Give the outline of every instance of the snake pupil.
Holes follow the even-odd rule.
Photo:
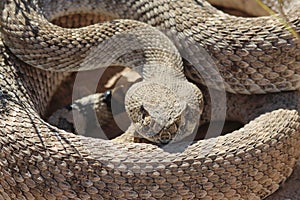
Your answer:
[[[104,92],[104,101],[107,105],[110,109],[111,107],[112,93],[112,91],[110,90],[108,90]]]

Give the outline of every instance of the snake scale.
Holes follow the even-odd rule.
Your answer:
[[[270,16],[254,18],[243,18],[227,15],[201,0],[149,0],[108,1],[74,0],[5,0],[0,2],[1,14],[1,32],[0,105],[0,199],[262,199],[272,194],[291,173],[300,152],[299,92],[293,90],[299,89],[300,47],[296,39],[277,18]],[[177,131],[171,138],[180,139],[194,130],[201,110],[200,105],[209,103],[203,102],[200,90],[185,79],[180,52],[186,49],[189,57],[201,57],[197,44],[207,50],[216,64],[217,70],[210,69],[211,65],[200,67],[201,83],[208,81],[207,87],[218,87],[218,82],[224,82],[225,91],[238,94],[228,94],[228,116],[240,120],[244,115],[247,123],[243,128],[223,136],[197,141],[180,149],[165,149],[154,145],[135,143],[123,143],[74,135],[50,125],[41,119],[53,94],[71,71],[94,69],[109,64],[110,58],[114,56],[112,64],[120,64],[133,67],[143,75],[144,80],[130,88],[126,98],[127,110],[139,134],[157,142],[157,135],[148,133],[144,128],[155,129],[163,130],[158,133],[170,134],[171,127]],[[106,21],[82,28],[63,28],[49,22],[69,14],[75,22],[79,13],[91,21]],[[288,1],[284,7],[290,26],[299,33],[299,4],[295,1]],[[153,27],[165,30],[164,34]],[[208,115],[204,108],[203,115]]]

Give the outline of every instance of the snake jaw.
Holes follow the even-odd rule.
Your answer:
[[[140,136],[158,144],[166,144],[173,140],[175,138],[178,131],[179,123],[181,122],[176,122],[180,120],[178,120],[167,127],[162,125],[154,120],[152,120],[150,124],[146,125],[144,125],[140,123],[136,123],[136,130]]]
[[[143,120],[135,123],[136,130],[139,136],[157,144],[161,144],[164,145],[172,142],[181,140],[186,137],[194,133],[198,126],[199,121],[199,117],[197,117],[197,111],[190,108],[190,106],[185,103],[179,115],[175,119],[168,123],[161,121],[161,118],[158,119],[150,115],[146,116]]]

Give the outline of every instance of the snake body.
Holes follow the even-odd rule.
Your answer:
[[[0,194],[3,199],[183,199],[255,199],[264,198],[278,189],[280,183],[290,175],[299,153],[300,128],[298,110],[299,92],[283,92],[289,90],[299,89],[299,42],[279,21],[271,17],[251,18],[239,18],[222,13],[201,0],[169,1],[165,0],[142,1],[66,1],[42,0],[38,1],[20,0],[6,0],[1,2],[1,35],[5,46],[1,43],[0,94],[0,148]],[[41,117],[47,109],[47,105],[56,89],[69,74],[65,72],[53,72],[44,70],[68,71],[93,69],[106,64],[105,60],[115,55],[111,51],[121,50],[119,57],[115,58],[113,64],[129,65],[142,72],[144,80],[131,89],[131,96],[127,98],[127,110],[135,127],[142,129],[140,115],[141,101],[146,97],[143,93],[158,88],[158,91],[167,92],[170,98],[166,98],[159,94],[162,108],[156,109],[151,103],[160,103],[156,95],[150,93],[151,101],[142,102],[149,115],[155,119],[153,130],[158,124],[166,128],[157,128],[165,133],[186,113],[199,114],[202,109],[198,107],[203,104],[200,91],[184,77],[181,57],[175,46],[183,53],[184,48],[190,47],[187,57],[203,52],[190,44],[198,44],[207,50],[216,64],[218,70],[210,69],[211,65],[200,68],[202,78],[197,81],[202,83],[206,80],[213,79],[207,86],[217,87],[215,82],[225,82],[225,89],[229,92],[245,94],[281,92],[265,96],[253,95],[251,103],[263,99],[261,104],[250,103],[248,108],[255,107],[254,112],[246,121],[256,118],[241,129],[226,135],[199,141],[187,146],[171,146],[167,149],[147,144],[122,143],[74,135],[47,124]],[[70,14],[106,12],[104,19],[116,20],[76,29],[64,29],[48,22],[57,17]],[[299,33],[299,7],[290,6],[286,9],[290,26]],[[198,117],[185,119],[185,126],[177,127],[181,132],[178,137],[186,132],[192,132]],[[175,47],[167,37],[156,29],[142,22],[167,30],[166,34],[173,40]],[[232,103],[233,109],[229,114],[236,118],[243,114]],[[156,141],[158,138],[141,129],[140,134]],[[121,54],[129,38],[134,44],[126,47],[127,55]],[[116,37],[118,42],[103,42]],[[269,111],[259,117],[260,110]],[[134,20],[117,20],[117,18],[130,18]],[[176,109],[169,113],[168,106]],[[182,44],[182,39],[189,41]],[[137,43],[140,49],[134,48]]]

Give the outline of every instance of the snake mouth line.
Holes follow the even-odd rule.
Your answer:
[[[166,126],[162,126],[158,124],[155,122],[151,123],[151,126],[149,125],[145,127],[146,126],[139,126],[137,129],[138,133],[137,137],[144,138],[148,139],[148,140],[157,144],[161,144],[163,145],[167,144],[173,140],[177,135],[181,126],[181,118],[179,117],[175,120],[176,121],[170,124],[172,125]]]

